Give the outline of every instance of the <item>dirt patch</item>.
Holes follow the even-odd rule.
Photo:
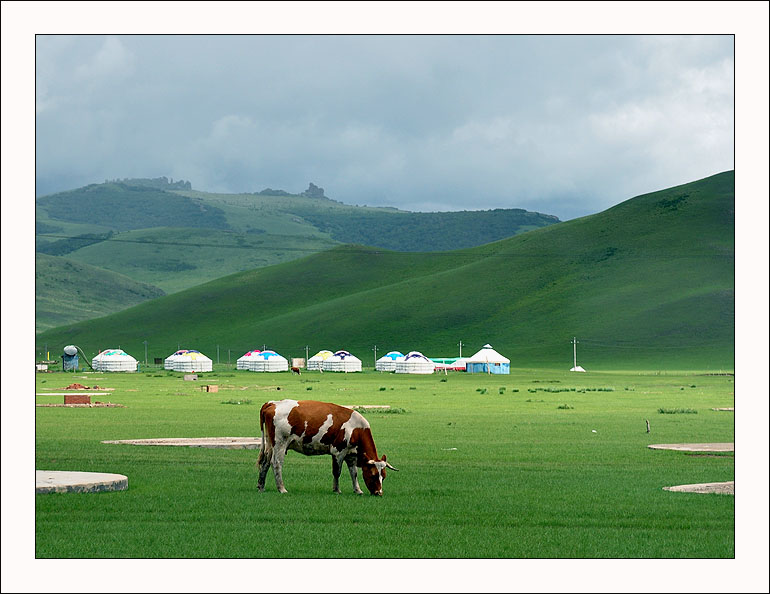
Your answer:
[[[735,495],[735,481],[729,481],[726,482],[680,485],[678,486],[663,487],[663,490],[678,492],[703,493],[713,493],[720,494]]]
[[[261,438],[249,437],[204,437],[202,438],[160,438],[125,440],[111,440],[103,441],[100,443],[111,444],[143,445],[152,446],[175,446],[198,447],[222,449],[256,449],[260,447],[261,443]]]
[[[712,410],[717,411],[733,411],[734,413],[734,407],[724,407],[722,408],[712,408]]]
[[[74,383],[61,389],[68,390],[114,390],[114,388],[106,388],[95,385],[91,387],[83,385],[79,383]]]
[[[36,404],[36,407],[64,407],[83,408],[106,407],[126,407],[123,405],[109,402],[105,403],[96,401],[98,402],[78,404]]]

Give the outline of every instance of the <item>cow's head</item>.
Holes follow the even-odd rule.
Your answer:
[[[382,486],[383,482],[386,477],[386,468],[396,471],[398,470],[388,463],[384,454],[381,460],[368,460],[361,468],[365,484],[372,495],[379,496],[383,495]]]

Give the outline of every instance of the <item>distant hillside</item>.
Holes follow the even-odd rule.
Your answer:
[[[36,297],[35,304],[36,332],[69,323],[106,315],[163,295],[163,291],[153,286],[136,282],[123,275],[82,264],[60,257],[37,254],[35,261],[35,283]]]
[[[163,178],[116,179],[36,199],[36,253],[63,257],[125,275],[140,283],[149,283],[171,294],[233,273],[292,260],[329,249],[341,243],[357,243],[402,251],[432,251],[474,246],[557,222],[556,217],[514,209],[436,213],[412,213],[391,208],[349,206],[327,197],[323,189],[311,183],[301,194],[269,189],[247,194],[216,194],[193,190],[190,181]],[[59,323],[80,320],[82,312],[70,320],[66,309],[59,312]],[[56,298],[54,285],[46,298],[66,302],[67,295]]]
[[[734,172],[730,171],[688,184],[636,197],[599,214],[553,225],[479,247],[450,252],[404,253],[348,245],[290,262],[233,275],[102,318],[47,331],[38,337],[38,344],[77,344],[89,352],[115,344],[139,353],[146,339],[155,357],[165,356],[180,345],[208,352],[241,352],[265,344],[288,356],[303,356],[306,350],[347,348],[371,366],[374,344],[380,351],[417,349],[430,356],[454,356],[461,340],[466,354],[488,342],[511,359],[513,367],[553,366],[571,368],[573,335],[578,338],[578,362],[588,370],[641,368],[722,370],[734,368]]]

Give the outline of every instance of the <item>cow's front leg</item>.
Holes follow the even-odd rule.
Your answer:
[[[285,445],[280,446],[276,445],[273,450],[272,464],[277,488],[280,493],[286,493],[287,491],[284,485],[282,477],[282,467],[285,456],[288,447]]]
[[[363,494],[363,491],[360,489],[357,476],[358,468],[356,464],[356,456],[354,455],[344,459],[348,466],[352,481],[353,489],[356,494]]]
[[[341,461],[336,455],[332,455],[333,486],[333,492],[338,494],[342,493],[339,487],[339,480],[341,473]]]

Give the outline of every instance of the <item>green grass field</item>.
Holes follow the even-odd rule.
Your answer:
[[[195,382],[184,381],[182,375],[151,367],[134,374],[82,373],[36,374],[36,393],[56,392],[73,382],[115,389],[110,396],[93,399],[120,403],[126,408],[36,408],[35,468],[42,470],[71,470],[117,473],[128,476],[129,489],[119,493],[35,495],[35,558],[552,558],[733,558],[735,554],[735,497],[666,492],[663,486],[735,480],[733,455],[700,455],[647,449],[653,443],[730,442],[735,440],[734,412],[713,412],[712,408],[734,406],[734,376],[691,372],[600,372],[583,374],[539,369],[514,369],[509,376],[458,373],[412,376],[365,371],[359,374],[258,374],[221,365]],[[367,412],[379,453],[401,471],[388,473],[382,498],[354,495],[346,471],[341,478],[342,495],[332,494],[330,457],[307,458],[290,451],[283,469],[288,495],[277,494],[271,471],[265,493],[257,493],[256,451],[101,444],[102,440],[177,437],[258,436],[258,409],[264,401],[283,398],[314,399],[348,405],[386,404],[398,410],[390,414]],[[37,403],[61,403],[63,396],[36,396]],[[219,384],[219,393],[203,392],[200,385]],[[660,414],[659,409],[691,411],[687,414]]]

